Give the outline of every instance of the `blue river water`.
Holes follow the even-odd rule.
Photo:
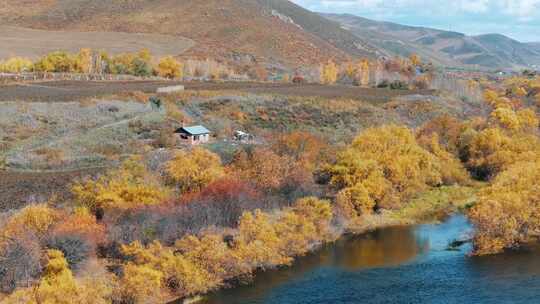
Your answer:
[[[455,250],[449,250],[448,246],[453,240],[466,238],[471,235],[472,229],[463,216],[453,216],[441,225],[421,225],[414,227],[397,227],[381,229],[361,236],[343,238],[336,243],[327,245],[314,253],[298,259],[291,267],[259,273],[251,284],[217,292],[210,295],[201,302],[205,304],[273,304],[304,303],[308,304],[385,303],[432,303],[437,304],[460,303],[540,303],[540,247],[532,247],[526,250],[485,257],[472,257],[468,255],[472,247],[468,243]]]

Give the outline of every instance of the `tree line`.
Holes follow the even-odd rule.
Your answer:
[[[146,49],[131,53],[123,53],[115,55],[110,55],[104,51],[91,50],[85,48],[76,53],[71,53],[63,51],[57,51],[49,53],[34,61],[21,57],[13,57],[0,61],[0,72],[9,73],[36,72],[75,73],[90,74],[113,74],[132,75],[140,77],[157,76],[172,79],[180,79],[184,77],[207,77],[213,79],[228,79],[234,72],[224,64],[213,60],[189,60],[181,61],[172,56],[167,56],[156,58]]]

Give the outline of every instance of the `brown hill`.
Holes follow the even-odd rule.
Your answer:
[[[98,0],[0,0],[0,25],[7,25],[49,30],[145,33],[163,34],[192,39],[197,44],[185,54],[190,55],[220,57],[241,60],[276,62],[289,65],[312,64],[321,62],[331,58],[342,60],[351,55],[360,55],[371,56],[374,50],[335,23],[284,0]]]

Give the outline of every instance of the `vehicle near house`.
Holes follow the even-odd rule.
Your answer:
[[[177,135],[180,142],[191,145],[197,145],[201,144],[208,143],[210,139],[210,135],[211,131],[209,131],[206,127],[199,125],[196,126],[182,127],[176,130],[175,133]]]
[[[233,135],[233,139],[238,142],[239,142],[247,143],[252,141],[256,138],[251,134],[247,133],[243,131],[238,131],[240,130],[236,131],[235,131]]]

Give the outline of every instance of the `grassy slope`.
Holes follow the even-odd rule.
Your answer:
[[[195,45],[193,40],[168,35],[148,34],[137,34],[106,32],[78,32],[48,31],[6,26],[0,26],[0,58],[7,58],[13,56],[19,56],[34,59],[48,53],[59,50],[63,50],[75,53],[82,48],[102,49],[111,54],[116,54],[126,52],[137,52],[143,49],[149,49],[153,55],[160,57],[175,54],[181,54]]]
[[[232,53],[247,55],[247,60],[252,60],[251,54],[258,60],[276,60],[283,63],[294,64],[320,63],[332,57],[340,59],[347,58],[347,54],[324,39],[293,24],[285,22],[272,15],[270,10],[256,1],[248,0],[213,0],[201,1],[143,0],[128,1],[118,0],[63,0],[45,1],[29,0],[22,4],[16,0],[3,0],[0,11],[0,24],[4,24],[52,30],[116,32],[165,34],[190,38],[197,43],[197,47],[187,54],[192,56],[231,58]]]

